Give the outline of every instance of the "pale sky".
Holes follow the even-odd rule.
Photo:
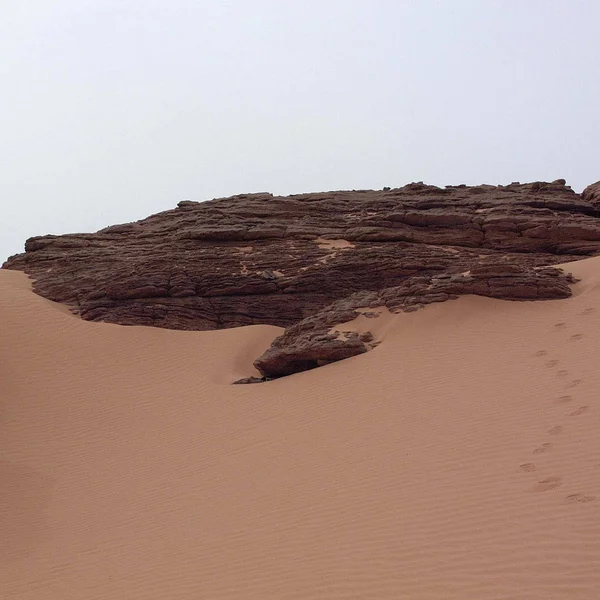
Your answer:
[[[22,250],[25,239],[38,234],[94,231],[111,224],[133,221],[175,206],[180,199],[199,200],[257,191],[287,194],[336,189],[374,189],[419,181],[439,185],[565,179],[577,192],[600,178],[600,1],[587,0],[0,0],[0,193],[1,203],[0,260]]]

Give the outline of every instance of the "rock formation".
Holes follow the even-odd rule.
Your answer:
[[[559,180],[502,186],[449,186],[443,188],[417,183],[394,189],[318,193],[276,197],[266,193],[241,195],[204,202],[181,201],[176,208],[130,224],[111,226],[96,233],[35,237],[26,241],[25,253],[11,257],[2,267],[24,271],[35,280],[34,291],[47,298],[67,305],[86,320],[193,330],[204,330],[255,324],[270,324],[289,328],[255,364],[265,376],[280,376],[366,351],[369,342],[357,335],[341,341],[328,333],[331,324],[352,320],[358,308],[378,305],[401,311],[468,292],[508,299],[562,298],[570,294],[568,278],[553,269],[537,268],[600,253],[600,183],[589,186],[580,196]]]
[[[452,275],[444,274],[428,277],[409,277],[402,285],[371,292],[359,292],[333,303],[315,314],[288,328],[254,364],[264,377],[275,378],[302,371],[363,353],[372,347],[373,338],[369,333],[345,332],[343,336],[331,330],[336,326],[353,320],[361,314],[370,314],[359,309],[378,309],[384,306],[392,312],[411,311],[433,302],[441,302],[467,294],[473,294],[509,300],[534,300],[567,298],[571,295],[569,284],[574,283],[572,276],[552,267],[525,267],[509,264],[489,265],[476,267],[465,273]],[[375,318],[378,313],[369,313]]]

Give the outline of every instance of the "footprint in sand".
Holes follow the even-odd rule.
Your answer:
[[[555,436],[561,434],[563,430],[563,426],[555,426],[548,430],[548,434]]]
[[[546,362],[545,365],[546,367],[551,368],[555,366],[559,363],[559,361],[555,359],[554,359]]]
[[[545,452],[551,449],[554,446],[550,443],[543,443],[542,445],[537,448],[533,450],[533,454],[540,454]]]
[[[557,371],[557,376],[560,377],[564,377],[568,375],[568,371],[566,370],[561,370]]]
[[[582,406],[577,409],[567,414],[569,415],[566,416],[579,416],[583,414],[589,410],[589,406]]]
[[[573,341],[580,340],[585,336],[581,333],[571,335],[569,339]]]
[[[570,389],[575,387],[579,385],[582,381],[581,379],[577,379],[572,381],[564,387],[566,388],[564,389]]]
[[[537,482],[532,488],[532,492],[544,492],[559,487],[563,480],[559,477],[549,477],[544,479]]]
[[[597,311],[596,310],[596,309],[591,307],[583,310],[580,314],[585,315],[591,314]]]
[[[563,329],[567,327],[567,324],[564,322],[560,322],[558,323],[557,323],[553,326],[557,329]]]
[[[565,497],[565,503],[585,503],[590,502],[596,500],[596,497],[592,495],[587,495],[578,493],[576,494],[572,494]]]
[[[525,472],[527,473],[536,471],[536,467],[534,463],[524,463],[519,466],[520,471]]]
[[[569,403],[573,401],[573,397],[569,395],[564,395],[559,397],[558,397],[555,402],[561,404],[565,403]]]
[[[542,357],[547,355],[549,353],[545,350],[540,350],[535,353],[536,358],[537,357]]]

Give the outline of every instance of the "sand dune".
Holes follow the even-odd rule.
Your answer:
[[[253,374],[252,361],[281,330],[263,325],[216,332],[185,332],[84,322],[31,292],[24,274],[0,270],[0,541],[0,597],[13,600],[196,599],[594,599],[600,596],[600,377],[596,362],[600,345],[600,257],[567,265],[581,280],[570,300],[528,303],[466,297],[398,316],[383,315],[376,349],[362,356],[261,385],[231,386],[230,381]]]

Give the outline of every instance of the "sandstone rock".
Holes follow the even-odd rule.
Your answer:
[[[592,184],[585,189],[582,194],[582,199],[588,203],[596,209],[600,209],[600,182],[595,182],[597,183]]]
[[[246,194],[204,202],[181,201],[176,208],[133,223],[110,226],[94,234],[47,235],[26,240],[25,253],[11,257],[2,267],[23,270],[35,280],[34,291],[47,298],[67,304],[84,319],[131,325],[147,325],[177,329],[202,330],[262,323],[291,328],[353,294],[383,294],[373,299],[406,310],[468,292],[511,298],[558,297],[543,275],[534,279],[530,269],[600,253],[600,183],[590,186],[579,196],[561,180],[501,186],[430,186],[421,182],[377,191],[361,190],[275,197],[268,193]],[[301,366],[334,360],[365,347],[362,340],[318,340],[327,350],[309,349],[313,341],[297,339],[303,351],[287,361]],[[471,271],[472,281],[442,278]]]

